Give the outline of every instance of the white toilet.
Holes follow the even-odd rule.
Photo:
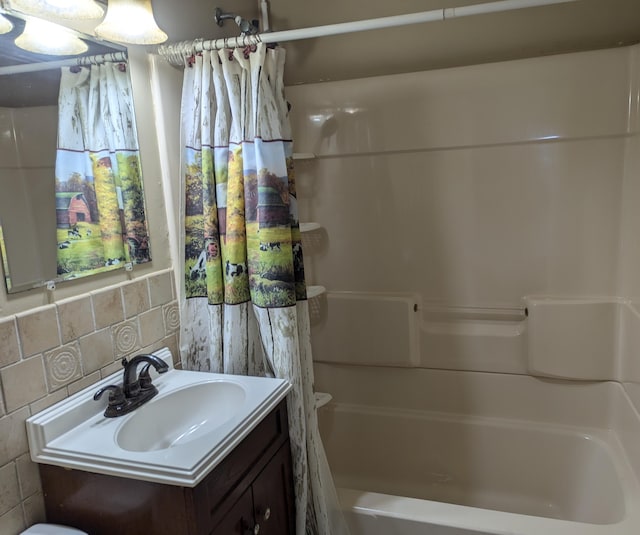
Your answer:
[[[37,524],[23,531],[21,535],[89,535],[85,532],[77,529],[59,525],[47,524]]]

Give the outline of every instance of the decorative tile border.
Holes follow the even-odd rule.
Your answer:
[[[114,325],[111,329],[113,344],[117,354],[128,354],[140,348],[138,329],[138,324],[137,319],[125,322]]]
[[[82,378],[81,354],[77,342],[72,343],[45,353],[45,364],[47,371],[47,378],[50,390],[54,390],[67,385],[75,380]]]

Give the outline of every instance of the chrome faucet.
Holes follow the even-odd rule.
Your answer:
[[[142,354],[134,357],[128,362],[126,358],[121,359],[124,370],[122,387],[118,385],[109,385],[102,388],[95,393],[94,400],[99,400],[105,391],[109,391],[109,401],[104,413],[105,417],[112,418],[129,413],[148,401],[158,393],[157,389],[152,383],[149,371],[152,365],[158,373],[165,373],[170,368],[163,360],[152,354]],[[137,375],[137,367],[142,361],[146,363],[139,375]]]

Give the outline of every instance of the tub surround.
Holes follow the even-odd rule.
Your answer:
[[[546,370],[529,361],[524,297],[547,296],[558,299],[594,298],[614,303],[606,347],[614,351],[602,356],[588,374],[578,373],[574,379],[619,380],[640,410],[640,360],[630,347],[640,347],[632,333],[639,331],[640,251],[636,237],[640,218],[637,207],[640,202],[640,112],[640,45],[622,48],[399,75],[289,87],[296,151],[314,153],[317,157],[296,167],[301,217],[323,225],[322,240],[306,240],[305,265],[308,281],[328,287],[324,308],[313,328],[314,359],[334,363],[451,369],[520,374],[566,375],[566,370]],[[345,339],[345,317],[366,335]]]
[[[177,355],[179,318],[172,269],[156,273],[11,316],[0,319],[0,380],[3,394],[0,406],[0,466],[3,498],[0,502],[0,533],[18,533],[27,526],[44,519],[44,509],[37,465],[30,460],[24,420],[32,415],[72,395],[121,369],[120,358],[168,346]]]
[[[420,508],[433,518],[430,529],[439,535],[498,532],[496,526],[519,535],[638,532],[640,444],[640,249],[636,235],[640,220],[640,45],[629,47],[416,73],[289,87],[296,151],[313,153],[317,157],[296,167],[300,217],[322,225],[321,240],[305,238],[305,268],[308,281],[329,289],[312,333],[317,389],[333,394],[335,402],[321,411],[323,435],[337,480],[359,488],[341,493],[343,506],[359,508],[362,533],[422,533],[427,521]],[[453,505],[428,500],[447,500],[446,489],[455,486],[455,465],[483,474],[483,430],[491,428],[491,440],[518,441],[522,429],[536,430],[540,443],[563,435],[584,464],[566,477],[576,483],[554,502],[534,475],[520,478],[532,487],[516,489],[485,476],[463,486]],[[389,446],[383,462],[350,474],[340,444],[354,427],[372,431],[368,441]],[[591,502],[576,489],[592,467],[624,495],[625,509],[622,513],[604,495],[594,501],[612,506],[598,518],[585,517],[579,509]],[[414,442],[416,458],[406,463],[424,469],[424,495],[409,468],[405,478],[375,478],[376,469],[394,459],[401,463],[410,456],[400,445]],[[424,461],[431,449],[429,428],[451,428],[451,450],[467,447],[459,459],[448,458],[442,446],[441,465]],[[544,519],[544,508],[526,507],[546,500],[564,513]],[[589,481],[583,491],[598,491],[599,482]],[[552,455],[570,455],[558,442]],[[508,498],[512,494],[522,497],[519,510]],[[403,434],[398,444],[386,442],[395,432]],[[374,415],[386,430],[370,427]],[[506,452],[528,451],[525,443]],[[527,295],[534,310],[526,317]],[[581,447],[583,441],[603,447]]]

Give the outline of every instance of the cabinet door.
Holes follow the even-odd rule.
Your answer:
[[[244,535],[253,534],[254,525],[253,504],[250,487],[242,495],[239,499],[224,516],[223,520],[212,530],[211,535]]]
[[[259,535],[293,535],[295,531],[295,511],[290,448],[288,442],[278,451],[252,484],[255,520],[259,528]]]

